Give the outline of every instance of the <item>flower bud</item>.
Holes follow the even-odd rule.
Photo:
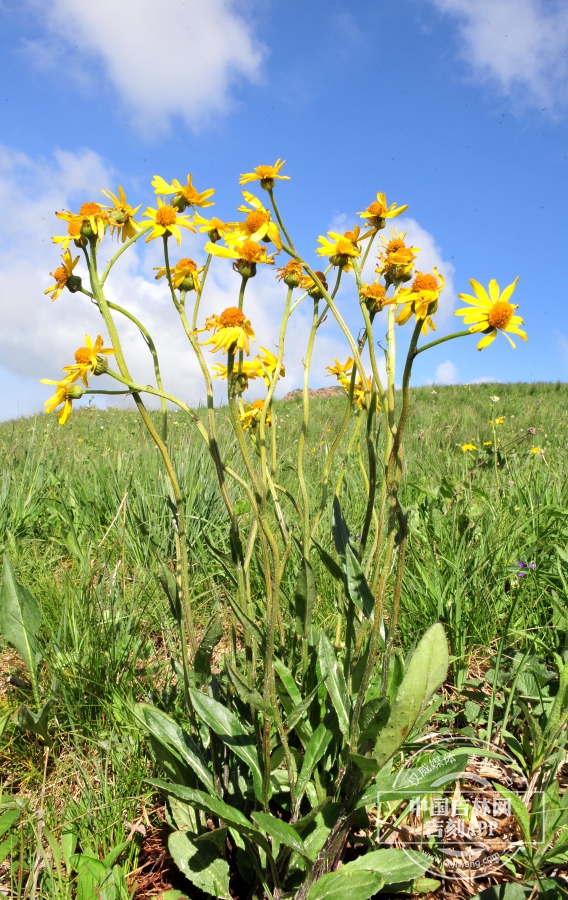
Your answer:
[[[96,358],[96,364],[94,369],[93,374],[97,376],[107,373],[109,369],[108,364],[108,360],[105,356],[97,355]]]
[[[248,279],[256,276],[256,263],[249,261],[245,259],[238,259],[233,264],[233,269],[237,272],[244,278]]]
[[[66,391],[68,398],[75,400],[81,398],[85,392],[81,386],[77,384],[73,384],[68,387],[67,386]]]
[[[178,289],[182,292],[186,292],[190,291],[195,290],[195,282],[192,273],[188,273],[186,277],[182,280],[178,286]]]
[[[81,290],[82,286],[82,280],[80,276],[75,275],[71,274],[67,279],[65,285],[71,293],[75,293]]]
[[[189,204],[187,202],[182,193],[175,195],[171,202],[171,206],[177,209],[178,213],[183,213]]]

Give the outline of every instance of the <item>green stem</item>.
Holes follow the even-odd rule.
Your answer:
[[[132,245],[137,241],[152,227],[152,223],[145,223],[141,225],[141,230],[133,237],[126,242],[121,247],[108,263],[100,279],[100,285],[103,287],[110,271],[113,266],[122,254]]]
[[[286,239],[291,248],[295,251],[294,245],[287,231],[282,219],[274,196],[273,190],[271,187],[268,191],[273,208],[279,224]]]
[[[463,331],[457,332],[437,339],[424,345],[419,348],[415,350],[415,356],[438,345],[453,339],[461,337],[470,335],[472,333],[469,329]]]

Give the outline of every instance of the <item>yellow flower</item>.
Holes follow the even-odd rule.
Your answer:
[[[290,180],[289,176],[283,176],[278,174],[285,164],[285,160],[277,159],[276,163],[272,166],[268,165],[263,165],[256,167],[252,173],[240,174],[239,184],[246,184],[259,179],[261,187],[266,190],[271,190],[274,186],[274,180]]]
[[[247,389],[249,380],[253,380],[260,377],[263,377],[264,373],[256,358],[250,361],[243,361],[241,367],[240,381],[238,386],[239,394]],[[212,377],[216,378],[227,379],[228,375],[228,367],[219,363],[212,365],[212,369],[216,374]],[[235,375],[239,368],[233,368],[233,374]]]
[[[464,452],[474,451],[478,448],[472,443],[465,443],[467,444],[463,444],[461,449]]]
[[[278,362],[278,358],[268,350],[261,346],[260,349],[261,353],[254,360],[260,368],[260,372],[263,376],[268,387],[276,370]],[[278,378],[285,377],[285,367],[281,363]]]
[[[508,285],[501,294],[496,280],[492,279],[489,284],[489,295],[482,285],[473,279],[469,280],[475,295],[459,294],[460,299],[467,301],[473,307],[466,307],[455,311],[454,315],[460,315],[464,317],[464,325],[470,325],[469,331],[473,333],[482,332],[486,335],[478,342],[477,349],[481,350],[488,346],[495,338],[497,331],[501,331],[507,338],[514,350],[516,345],[506,332],[517,334],[524,342],[528,340],[525,332],[521,330],[518,326],[523,324],[523,319],[513,313],[519,307],[509,302],[518,281],[518,276],[514,282]]]
[[[489,420],[489,424],[494,425],[500,425],[504,424],[505,418],[504,416],[500,416],[494,420]]]
[[[360,291],[360,296],[370,313],[375,313],[380,312],[384,306],[396,302],[396,297],[387,298],[386,293],[386,287],[380,283],[376,282],[371,284],[362,284]]]
[[[399,233],[396,228],[391,228],[389,240],[384,237],[380,239],[384,247],[379,254],[380,265],[377,269],[378,273],[384,275],[388,284],[400,280],[406,281],[410,279],[413,266],[419,248],[406,246],[405,239],[407,232]]]
[[[88,387],[88,376],[103,374],[108,370],[108,362],[103,357],[103,355],[112,355],[116,352],[112,348],[106,349],[102,349],[104,341],[101,335],[98,335],[94,344],[89,335],[85,335],[85,346],[78,349],[75,353],[75,365],[64,367],[63,371],[68,371],[75,381],[80,377],[84,384]]]
[[[303,290],[307,291],[309,295],[314,299],[318,299],[323,296],[316,282],[309,275],[304,275],[301,280],[300,285]],[[328,289],[328,284],[325,277],[325,273],[318,270],[314,270],[314,274],[319,280],[326,292]]]
[[[334,358],[335,365],[330,367],[326,367],[326,370],[332,374],[337,376],[338,380],[346,379],[351,373],[354,361],[350,356],[342,365],[337,358]]]
[[[425,321],[421,332],[427,336],[429,326],[432,331],[436,330],[430,314],[435,313],[437,309],[439,296],[444,287],[444,279],[434,267],[433,274],[417,272],[411,287],[401,289],[396,296],[396,304],[404,304],[396,319],[398,325],[404,325],[414,313],[417,321]]]
[[[330,263],[335,266],[340,266],[344,271],[348,271],[351,267],[350,259],[358,257],[362,251],[357,243],[359,236],[359,227],[355,226],[353,230],[341,234],[333,232],[327,232],[328,236],[331,240],[323,236],[318,237],[318,242],[323,245],[316,250],[317,255],[329,257]]]
[[[224,222],[214,216],[209,220],[196,213],[194,219],[195,224],[199,226],[199,232],[207,232],[211,242],[216,242],[239,226],[237,222]]]
[[[233,265],[234,270],[238,272],[244,277],[253,277],[256,273],[256,265],[260,263],[269,264],[274,264],[274,256],[267,255],[267,248],[251,240],[246,240],[241,242],[236,242],[229,247],[219,246],[211,242],[207,242],[204,249],[209,253],[215,256],[232,259],[235,261]]]
[[[230,244],[234,242],[245,240],[260,241],[272,241],[279,251],[282,247],[282,242],[278,226],[272,221],[270,213],[254,195],[247,191],[243,191],[243,195],[249,206],[242,205],[238,207],[238,212],[248,213],[245,222],[236,224],[236,229],[226,235],[226,242]]]
[[[387,206],[386,195],[378,191],[376,201],[374,201],[368,206],[364,212],[359,212],[358,215],[369,222],[367,223],[372,226],[374,231],[384,228],[386,223],[386,218],[393,218],[403,213],[408,209],[408,204],[398,208],[394,202],[391,206]]]
[[[74,241],[76,246],[83,246],[86,244],[86,240],[81,231],[83,220],[81,216],[74,216],[69,213],[70,217],[68,220],[68,231],[67,235],[61,236],[53,236],[52,239],[53,243],[57,244],[61,244],[64,250],[67,250],[70,242]],[[62,214],[57,217],[61,218]]]
[[[56,216],[61,219],[68,222],[69,226],[73,223],[75,235],[79,230],[79,236],[73,239],[79,240],[83,237],[92,237],[96,236],[98,241],[102,240],[106,228],[109,224],[109,218],[108,214],[99,204],[92,202],[86,202],[81,205],[78,215],[69,211],[61,212],[56,212]],[[54,242],[59,242],[54,238]]]
[[[485,441],[484,444],[484,446],[492,446],[492,441]]]
[[[291,258],[285,266],[277,269],[276,279],[282,281],[289,287],[297,287],[301,284],[304,277],[302,268],[300,263]]]
[[[53,412],[58,406],[62,406],[59,412],[58,419],[60,425],[64,425],[70,416],[72,409],[72,401],[81,397],[84,392],[81,386],[74,384],[78,376],[69,376],[61,381],[56,381],[45,379],[40,379],[41,383],[48,384],[56,386],[56,390],[53,396],[44,402],[45,409],[46,413]]]
[[[362,379],[358,378],[354,386],[353,399],[358,408],[367,408],[365,389]],[[350,379],[344,378],[346,379],[339,379],[348,394],[350,387]],[[371,392],[372,386],[371,379],[366,379],[368,391]]]
[[[146,243],[161,236],[171,234],[175,236],[178,244],[181,245],[181,234],[179,230],[179,226],[186,228],[194,232],[196,230],[188,216],[179,214],[176,208],[170,205],[164,204],[160,197],[157,197],[158,209],[156,210],[149,206],[143,215],[154,221],[154,224],[150,233],[146,239]]]
[[[121,185],[118,188],[119,195],[118,197],[110,191],[103,189],[102,193],[112,201],[112,206],[103,207],[110,211],[108,212],[111,230],[114,235],[114,230],[119,230],[123,242],[135,236],[141,228],[140,224],[134,221],[134,216],[141,207],[132,208],[127,202],[126,196]]]
[[[182,291],[201,290],[201,284],[198,276],[204,270],[204,266],[198,269],[196,264],[191,258],[182,258],[176,263],[175,267],[170,270],[171,274],[172,283],[174,287]],[[155,277],[155,281],[167,275],[167,270],[165,266],[154,268],[158,273]]]
[[[51,294],[52,301],[56,300],[60,295],[70,279],[73,275],[73,271],[79,260],[79,255],[73,261],[70,251],[67,249],[62,255],[63,266],[56,268],[54,272],[50,272],[50,276],[54,278],[56,283],[45,290],[43,294]],[[79,288],[80,286],[80,278],[79,280]]]
[[[187,206],[198,207],[208,207],[215,204],[208,199],[215,193],[215,189],[209,189],[203,192],[199,193],[192,184],[192,174],[187,175],[187,184],[183,185],[175,178],[170,185],[162,178],[156,174],[152,182],[156,195],[163,195],[174,194],[171,205],[175,207],[179,212],[183,212]]]
[[[213,344],[212,353],[221,350],[234,353],[237,349],[242,349],[249,356],[249,338],[256,340],[250,321],[241,310],[235,307],[229,307],[219,315],[215,314],[207,319],[204,328],[196,330],[194,334],[206,331],[214,331],[213,336],[202,344],[206,345]]]
[[[531,454],[538,455],[536,454],[542,455],[544,451],[541,448],[537,447],[533,447],[530,451]]]
[[[256,429],[264,404],[264,400],[260,399],[255,401],[251,404],[242,404],[240,415],[241,424],[244,430],[252,429],[253,431]],[[267,411],[265,421],[267,426],[271,426],[271,416],[269,411]]]

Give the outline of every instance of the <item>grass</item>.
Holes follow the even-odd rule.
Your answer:
[[[17,728],[10,717],[27,698],[25,690],[4,684],[7,676],[26,678],[14,653],[0,640],[4,682],[0,688],[0,803],[23,800],[21,849],[12,854],[12,870],[0,867],[0,884],[22,894],[20,857],[29,871],[37,859],[37,791],[45,787],[45,826],[58,843],[71,828],[82,851],[101,858],[126,841],[121,863],[128,872],[137,868],[140,825],[150,821],[156,800],[143,782],[152,767],[131,717],[135,700],[175,696],[176,686],[171,661],[179,656],[166,598],[156,582],[156,555],[171,560],[174,548],[168,488],[155,451],[134,412],[88,408],[75,412],[64,429],[50,416],[0,423],[0,546],[11,558],[20,581],[34,593],[42,607],[41,643],[45,649],[41,675],[45,691],[51,683],[58,696],[51,727],[58,739],[45,778],[42,743]],[[471,660],[490,656],[510,615],[508,639],[521,651],[534,643],[545,660],[554,650],[555,597],[566,605],[566,565],[561,554],[568,548],[568,385],[558,383],[414,388],[412,417],[406,445],[403,503],[408,515],[410,538],[399,631],[405,649],[436,619],[445,623],[453,658],[451,677],[458,690],[464,685]],[[210,461],[200,440],[181,414],[171,414],[169,437],[186,502],[190,542],[191,581],[197,622],[202,626],[214,601],[232,588],[221,564],[207,545],[227,549],[228,526]],[[314,505],[319,504],[318,468],[344,408],[341,397],[313,402],[307,444],[306,474]],[[353,534],[359,534],[364,513],[358,498],[361,475],[357,455],[347,456],[347,435],[330,483],[343,471],[342,505]],[[301,415],[299,402],[277,404],[281,446],[288,448],[277,477],[295,495],[295,442]],[[318,569],[318,617],[334,630],[336,615],[332,581]],[[45,875],[38,880],[37,897],[71,896],[70,881]],[[221,423],[218,436],[226,457],[236,456],[227,424]],[[329,519],[324,519],[317,539],[330,546]],[[243,516],[248,516],[246,498],[235,492]],[[461,450],[469,442],[478,450]]]

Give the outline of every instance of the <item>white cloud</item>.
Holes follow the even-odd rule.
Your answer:
[[[434,384],[443,385],[450,385],[460,383],[457,367],[449,360],[439,364],[436,370],[433,382]]]
[[[251,81],[258,79],[265,51],[256,38],[250,23],[250,3],[244,7],[249,14],[246,18],[239,13],[239,3],[234,0],[99,0],[95,2],[78,2],[74,0],[26,0],[45,24],[47,35],[42,41],[28,42],[29,57],[41,66],[57,68],[64,56],[68,78],[70,70],[81,83],[97,77],[97,67],[93,68],[93,61],[100,65],[141,131],[150,134],[163,130],[171,117],[180,118],[191,127],[199,126],[230,106],[232,84],[242,78]]]
[[[511,97],[515,104],[528,104],[551,108],[566,101],[568,78],[568,6],[563,2],[545,3],[541,0],[431,0],[438,9],[457,18],[462,42],[461,55],[471,68],[475,77],[494,83],[502,93]]]
[[[58,151],[51,160],[35,160],[0,146],[0,204],[4,212],[0,222],[0,387],[0,419],[37,411],[51,389],[38,383],[41,377],[59,379],[62,367],[73,362],[73,351],[83,344],[84,335],[102,333],[108,346],[108,337],[98,310],[84,294],[63,292],[55,303],[43,294],[45,287],[54,281],[47,275],[59,264],[59,249],[51,243],[51,234],[64,234],[67,225],[54,217],[55,210],[67,207],[74,209],[85,200],[98,200],[93,185],[114,188],[111,173],[102,159],[89,149],[77,154]],[[201,374],[168,294],[164,281],[155,282],[153,268],[161,263],[159,241],[127,251],[116,264],[107,282],[109,299],[129,309],[150,330],[157,344],[166,390],[195,406],[205,396]],[[249,282],[244,303],[257,337],[252,353],[261,345],[274,351],[286,290],[275,281],[273,268],[259,266],[258,276]],[[286,344],[286,378],[280,383],[277,397],[301,385],[313,302],[308,298],[291,317]],[[198,323],[203,324],[205,317],[237,303],[239,280],[227,260],[213,260]],[[124,349],[133,377],[142,383],[154,383],[151,357],[137,329],[128,321],[117,316]],[[327,384],[325,368],[335,356],[347,356],[344,342],[327,321],[322,327],[315,346],[311,384]],[[172,262],[184,254],[203,261],[203,237],[185,232],[182,248],[171,247]],[[106,261],[118,247],[106,235],[99,257]],[[120,387],[102,378],[91,382],[93,387]],[[263,384],[253,384],[250,394],[251,399],[263,392]],[[205,350],[209,365],[222,360],[220,354],[210,354]],[[222,399],[225,383],[216,380],[216,396]],[[76,271],[86,279],[85,265],[81,259]],[[136,203],[148,198],[130,198]]]

